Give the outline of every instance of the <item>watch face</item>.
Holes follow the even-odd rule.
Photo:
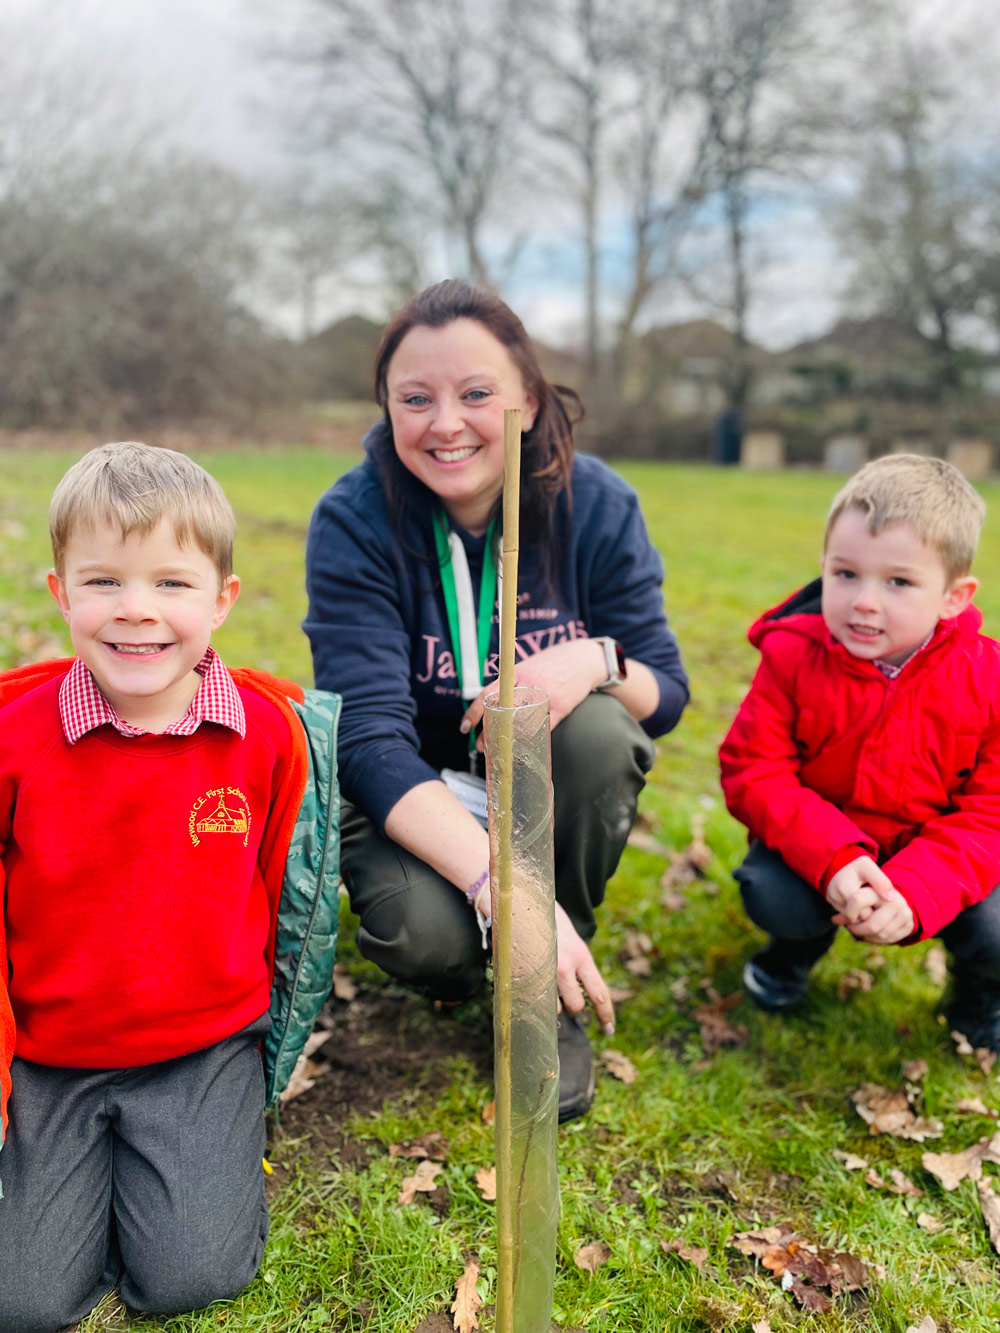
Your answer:
[[[624,680],[627,674],[626,663],[626,657],[624,649],[620,642],[615,641],[614,645],[616,657],[617,671],[620,679]]]

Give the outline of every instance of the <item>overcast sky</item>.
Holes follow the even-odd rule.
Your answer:
[[[74,60],[99,63],[113,77],[121,77],[147,113],[168,119],[178,138],[248,173],[265,175],[281,164],[286,148],[263,107],[275,73],[260,58],[264,31],[296,2],[279,0],[0,0],[0,24],[24,25],[71,52]],[[782,261],[767,268],[753,312],[752,331],[757,338],[775,347],[824,331],[835,317],[840,283],[831,244],[814,217],[789,208],[782,227],[765,246]],[[529,265],[507,291],[512,303],[536,335],[555,340],[571,340],[579,321],[579,283],[570,276],[570,263],[557,263],[542,239],[533,270]],[[937,32],[966,32],[974,14],[995,22],[997,0],[907,0]],[[667,313],[682,318],[697,311],[680,303]],[[558,276],[561,269],[568,274],[563,284]],[[347,312],[331,307],[331,316]],[[562,236],[550,244],[567,244]]]

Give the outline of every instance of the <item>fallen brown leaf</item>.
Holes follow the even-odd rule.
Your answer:
[[[882,1189],[886,1188],[886,1181],[873,1169],[869,1169],[864,1176],[865,1183],[876,1189]]]
[[[321,1046],[332,1035],[330,1031],[312,1031],[307,1039],[302,1052],[298,1058],[288,1082],[279,1099],[280,1103],[284,1104],[300,1096],[314,1087],[316,1078],[327,1071],[328,1065],[310,1059],[311,1054]]]
[[[687,900],[684,894],[677,889],[668,877],[669,871],[661,879],[660,883],[663,890],[659,900],[665,911],[672,912],[678,912],[686,906]]]
[[[434,1161],[445,1162],[449,1147],[449,1140],[440,1131],[430,1131],[416,1139],[402,1143],[389,1144],[389,1155],[393,1158],[425,1158]]]
[[[736,1234],[729,1242],[730,1246],[737,1249],[746,1256],[761,1259],[771,1245],[775,1245],[781,1238],[784,1233],[781,1227],[773,1226],[764,1229],[747,1231]]]
[[[769,1320],[765,1318],[752,1324],[751,1329],[751,1333],[773,1333],[772,1327]]]
[[[840,1161],[846,1170],[850,1171],[862,1169],[868,1166],[868,1161],[856,1154],[839,1150],[833,1150],[832,1155]]]
[[[806,1284],[796,1275],[790,1273],[785,1276],[789,1279],[782,1282],[783,1289],[790,1289],[796,1299],[803,1308],[811,1312],[822,1313],[828,1312],[832,1307],[832,1300],[816,1288]]]
[[[903,1073],[905,1078],[912,1082],[916,1082],[925,1077],[929,1070],[928,1062],[922,1058],[907,1061],[903,1066]]]
[[[924,1191],[919,1188],[898,1168],[892,1168],[890,1172],[891,1183],[888,1187],[892,1193],[912,1197],[923,1197]]]
[[[945,1190],[953,1192],[966,1177],[978,1182],[983,1176],[983,1162],[1000,1163],[1000,1130],[990,1139],[983,1138],[976,1144],[958,1153],[939,1153],[926,1152],[922,1155],[921,1162],[925,1169],[939,1180]]]
[[[476,1285],[480,1270],[478,1262],[471,1257],[466,1260],[464,1273],[456,1283],[456,1298],[451,1307],[456,1333],[473,1333],[480,1328],[477,1315],[483,1303],[476,1289]]]
[[[329,1040],[332,1034],[331,1030],[325,1030],[319,1031],[313,1030],[308,1037],[303,1048],[303,1054],[307,1059],[313,1055],[325,1042]]]
[[[944,1229],[945,1223],[937,1217],[924,1212],[920,1212],[917,1217],[917,1224],[923,1229],[931,1234],[936,1234]]]
[[[664,1252],[675,1252],[682,1258],[694,1264],[700,1271],[709,1257],[707,1248],[696,1246],[689,1246],[682,1238],[676,1238],[669,1242],[661,1239],[660,1244]]]
[[[495,1201],[497,1188],[495,1167],[477,1169],[475,1179],[483,1199],[488,1202]]]
[[[794,1234],[776,1227],[740,1233],[728,1242],[743,1253],[756,1258],[779,1279],[784,1290],[790,1290],[803,1308],[813,1311],[823,1311],[831,1308],[831,1297],[844,1292],[860,1290],[868,1285],[873,1270],[855,1255],[810,1244]]]
[[[404,1178],[397,1202],[401,1205],[407,1205],[413,1202],[418,1192],[432,1193],[436,1187],[436,1177],[443,1169],[443,1165],[426,1159],[420,1161],[413,1175]]]
[[[904,1139],[919,1141],[940,1137],[943,1133],[942,1121],[918,1117],[912,1108],[906,1091],[902,1089],[889,1089],[873,1083],[864,1083],[850,1095],[858,1113],[869,1125],[869,1133],[873,1135],[885,1134]]]
[[[956,1046],[956,1053],[960,1055],[971,1055],[979,1065],[983,1073],[988,1076],[991,1072],[997,1060],[997,1053],[988,1048],[982,1047],[973,1049],[965,1034],[957,1030],[951,1030],[950,1035]]]
[[[484,1107],[482,1113],[482,1120],[485,1125],[491,1125],[495,1123],[496,1106],[495,1101],[491,1100]]]
[[[867,1286],[872,1271],[880,1280],[884,1280],[884,1273],[878,1265],[873,1265],[870,1269],[868,1264],[849,1252],[837,1252],[834,1259],[841,1269],[845,1289],[849,1292],[862,1289]]]
[[[634,930],[628,930],[625,943],[620,951],[619,956],[623,962],[625,967],[632,975],[642,977],[651,975],[652,967],[651,962],[648,956],[653,950],[653,945],[649,936],[642,932]]]
[[[610,986],[609,991],[610,999],[616,1007],[623,1004],[633,997],[634,992],[627,988]]]
[[[691,820],[692,834],[691,841],[685,849],[685,855],[690,863],[699,871],[703,872],[707,869],[713,858],[713,854],[705,840],[705,816],[696,813]]]
[[[778,1277],[782,1277],[786,1270],[789,1253],[784,1244],[769,1245],[761,1257],[761,1265],[770,1270]],[[795,1241],[790,1241],[789,1244],[794,1245]]]
[[[638,1076],[637,1070],[629,1059],[621,1052],[611,1049],[602,1049],[600,1053],[600,1058],[605,1064],[610,1074],[614,1077],[627,1084],[631,1084],[635,1082]]]
[[[626,935],[625,943],[621,949],[619,955],[621,959],[625,960],[650,954],[653,950],[653,944],[649,936],[640,931],[629,929]]]
[[[705,1054],[711,1054],[722,1046],[742,1047],[747,1043],[748,1035],[745,1025],[731,1025],[724,1015],[741,1001],[743,992],[739,991],[727,997],[722,997],[710,990],[711,999],[709,1003],[695,1009],[692,1016],[700,1024],[700,1038]]]
[[[609,1259],[612,1252],[610,1247],[604,1241],[594,1241],[579,1248],[575,1255],[575,1262],[578,1267],[586,1271],[593,1273]]]
[[[349,1003],[357,997],[357,986],[351,977],[345,972],[340,964],[335,964],[333,971],[333,992],[336,998]]]
[[[991,1243],[995,1251],[1000,1252],[1000,1197],[995,1193],[991,1184],[988,1180],[981,1180],[978,1184],[978,1189],[982,1214],[988,1230]]]
[[[313,1088],[315,1084],[315,1078],[309,1076],[309,1069],[313,1064],[300,1055],[285,1088],[280,1094],[279,1101],[282,1104],[294,1099]]]
[[[858,990],[864,993],[870,992],[874,984],[874,976],[864,969],[856,968],[850,970],[842,975],[838,982],[837,989],[837,998],[843,1002],[851,991]]]
[[[946,951],[942,944],[935,943],[929,950],[924,961],[924,967],[929,974],[933,982],[940,987],[944,986],[947,980],[948,972]]]
[[[921,1322],[919,1326],[909,1325],[905,1333],[937,1333],[937,1324],[931,1316],[926,1316]]]
[[[956,1103],[955,1110],[960,1113],[977,1114],[997,1119],[998,1112],[994,1109],[987,1107],[979,1097],[959,1099]]]
[[[654,836],[640,828],[634,827],[627,839],[628,845],[647,854],[669,859],[673,850]]]

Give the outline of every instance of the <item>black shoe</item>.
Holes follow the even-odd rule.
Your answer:
[[[957,999],[945,1011],[949,1031],[959,1031],[974,1049],[986,1048],[1000,1055],[1000,995],[988,992],[980,997]]]
[[[592,1104],[595,1085],[595,1077],[591,1047],[583,1022],[563,1011],[559,1013],[557,1021],[557,1045],[559,1065],[559,1086],[558,1119],[560,1124],[584,1115]]]
[[[757,1006],[768,1012],[780,1012],[793,1007],[803,1001],[808,988],[810,966],[799,962],[775,959],[773,951],[769,950],[756,955],[747,962],[743,970],[742,981],[744,989]]]

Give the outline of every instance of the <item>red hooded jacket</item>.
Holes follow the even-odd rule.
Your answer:
[[[891,680],[873,664],[854,657],[830,635],[819,612],[796,610],[804,594],[797,594],[753,624],[748,638],[761,652],[761,665],[720,751],[722,783],[728,808],[753,836],[778,853],[797,874],[820,890],[837,855],[854,844],[876,859],[913,910],[920,928],[913,939],[934,936],[964,909],[982,900],[1000,881],[1000,644],[978,633],[983,618],[975,606],[938,625],[930,642]]]

